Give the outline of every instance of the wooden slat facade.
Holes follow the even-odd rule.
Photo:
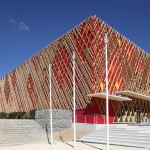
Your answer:
[[[109,39],[108,48],[109,86],[109,93],[111,94],[117,91],[128,90],[147,95],[150,95],[150,56],[140,48],[126,38],[111,27],[95,16],[91,16],[74,28],[40,51],[28,60],[8,74],[0,79],[0,112],[28,111],[34,109],[49,109],[49,84],[48,67],[50,62],[52,65],[52,90],[53,108],[60,109],[72,109],[73,106],[72,101],[72,51],[75,50],[76,56],[76,97],[77,109],[82,110],[87,108],[91,99],[87,95],[91,93],[104,92],[105,90],[105,52],[103,40],[105,31],[107,30]],[[132,102],[120,102],[110,101],[115,117],[119,111],[132,112],[134,108],[134,104],[139,103],[135,100]],[[150,106],[149,102],[142,102],[141,104],[143,111],[143,115],[150,113]],[[105,103],[94,100],[100,112],[105,112],[104,107]],[[100,85],[100,84],[104,85],[103,90]]]

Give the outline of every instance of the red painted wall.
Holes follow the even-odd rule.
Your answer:
[[[106,121],[106,113],[102,115],[102,113],[101,115],[97,105],[96,101],[93,101],[93,102],[90,106],[85,109],[82,109],[76,110],[76,122],[79,123],[83,123],[98,124],[104,124]],[[109,123],[112,124],[115,116],[112,106],[112,105],[109,101]],[[73,116],[72,121],[74,120],[74,115],[71,116]]]

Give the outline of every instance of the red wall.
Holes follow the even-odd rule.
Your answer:
[[[76,110],[76,122],[79,123],[83,123],[98,124],[104,124],[106,121],[106,114],[101,115],[98,107],[96,101],[93,101],[93,104],[85,109],[82,109]],[[114,113],[111,103],[109,103],[109,123],[112,124],[115,116]],[[73,116],[74,118],[74,115],[72,115]],[[73,122],[73,117],[72,119]]]

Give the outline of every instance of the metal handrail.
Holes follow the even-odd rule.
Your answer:
[[[106,122],[106,115],[92,114],[88,115],[76,115],[76,123],[78,123],[78,118],[80,117],[84,117],[84,122],[82,123],[87,123],[87,117],[92,116],[94,116],[94,124],[97,124],[98,122],[98,116],[104,117],[103,118],[105,124]]]

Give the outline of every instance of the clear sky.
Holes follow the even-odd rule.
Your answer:
[[[8,73],[33,55],[37,52],[42,48],[46,46],[56,39],[91,15],[95,15],[107,23],[129,39],[139,46],[148,53],[150,54],[150,0],[0,0],[0,77],[1,77]]]

